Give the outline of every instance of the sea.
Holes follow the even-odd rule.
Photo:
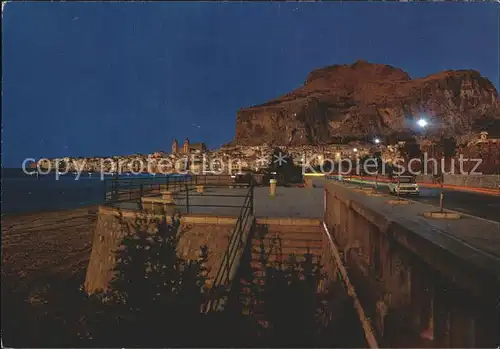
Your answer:
[[[105,175],[101,179],[101,173],[82,172],[79,179],[75,173],[62,174],[58,175],[54,172],[44,175],[28,175],[21,169],[8,169],[2,168],[1,177],[1,208],[2,216],[36,212],[51,211],[75,208],[104,203],[106,190],[109,190],[109,184],[106,188],[105,180],[117,177],[115,175]],[[137,175],[129,174],[120,174],[119,178],[133,178],[148,181],[154,178],[159,179],[168,175],[161,175],[141,174]],[[175,174],[167,176],[181,176]]]

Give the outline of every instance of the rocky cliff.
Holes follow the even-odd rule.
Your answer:
[[[330,142],[346,137],[368,137],[383,136],[403,132],[417,132],[416,120],[423,116],[431,123],[430,132],[457,136],[481,127],[481,123],[500,118],[498,94],[492,83],[476,71],[468,70],[446,71],[418,79],[412,79],[402,70],[391,66],[358,61],[350,65],[335,65],[312,71],[307,78],[303,86],[281,97],[261,105],[239,110],[237,116],[234,144],[247,145],[261,144],[265,142],[273,144],[312,144]]]

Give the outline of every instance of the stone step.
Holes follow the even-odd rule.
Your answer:
[[[258,274],[255,274],[254,273],[252,283],[253,281],[253,287],[263,287],[265,284],[265,271],[261,270],[263,271],[258,272]],[[305,280],[305,276],[304,275],[300,275],[300,280]]]
[[[265,240],[279,238],[282,240],[307,240],[322,241],[322,235],[314,232],[303,232],[283,233],[278,232],[276,233],[269,233],[265,235],[260,235],[254,234],[251,239],[258,241],[262,239]]]
[[[270,246],[280,246],[280,244],[282,248],[290,248],[307,249],[307,247],[314,248],[321,248],[322,244],[322,240],[302,239],[287,239],[289,238],[281,239],[266,238],[262,239],[252,239],[252,250],[258,249],[259,251],[262,245],[267,252]]]
[[[255,265],[255,263],[261,263],[260,260],[260,254],[258,253],[252,253],[251,267],[254,268],[260,268],[263,266],[259,265]],[[271,263],[277,262],[279,259],[277,255],[275,254],[268,255],[266,255],[266,258],[268,258],[268,262]],[[303,255],[304,255],[305,251],[299,254],[295,254],[297,262],[303,262],[305,259]],[[320,261],[320,257],[319,253],[312,253],[313,255],[312,259],[313,263],[318,263],[316,262]],[[285,265],[288,260],[289,258],[288,259],[289,254],[283,253],[283,255],[281,259]]]
[[[303,258],[303,254],[310,253],[314,255],[321,255],[321,246],[317,245],[318,246],[310,245],[308,246],[304,244],[302,245],[285,245],[281,244],[281,249],[278,244],[276,247],[271,250],[271,247],[264,246],[264,250],[263,252],[260,245],[252,245],[252,259],[258,259],[261,253],[274,255],[281,255],[284,257],[288,256],[291,254],[295,254],[297,258]]]
[[[309,241],[314,242],[321,243],[322,239],[322,236],[315,233],[307,233],[303,233],[281,234],[269,234],[265,236],[258,236],[256,235],[252,236],[252,245],[259,244],[262,239],[266,245],[266,241],[281,241],[282,243],[290,241],[291,242],[296,241],[301,243]]]
[[[256,233],[260,231],[273,232],[293,233],[294,232],[314,232],[322,234],[322,226],[318,224],[319,225],[261,225],[257,224]]]

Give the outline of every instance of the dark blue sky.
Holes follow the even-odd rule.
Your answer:
[[[499,87],[499,4],[313,3],[38,3],[7,3],[3,16],[3,86],[2,107],[3,133],[2,164],[19,167],[25,157],[97,156],[151,152],[162,149],[169,151],[174,136],[181,141],[187,136],[193,141],[204,141],[212,148],[232,140],[237,109],[267,101],[300,86],[310,70],[327,65],[349,63],[361,58],[373,62],[389,64],[402,68],[415,78],[447,69],[475,68]]]

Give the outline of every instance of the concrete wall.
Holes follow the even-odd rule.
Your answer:
[[[106,290],[114,274],[113,269],[115,265],[115,251],[119,246],[123,237],[127,232],[132,231],[138,215],[136,211],[122,210],[101,206],[99,209],[91,254],[85,282],[85,288],[88,293],[93,293],[99,290]],[[179,256],[188,259],[198,259],[200,251],[200,246],[208,245],[208,260],[206,265],[209,270],[208,283],[215,277],[222,257],[226,249],[236,222],[236,218],[220,217],[187,216],[181,218],[181,224],[179,228],[180,239],[178,247]],[[151,222],[144,226],[152,234],[157,231],[157,223]],[[148,215],[149,219],[160,216]]]
[[[380,345],[386,347],[437,347],[486,347],[498,345],[500,339],[498,335],[498,311],[499,281],[497,276],[474,266],[422,236],[437,236],[438,232],[431,225],[417,224],[415,218],[401,216],[402,208],[391,216],[390,210],[378,211],[375,205],[366,205],[360,193],[354,193],[339,183],[332,182],[325,184],[325,224],[341,252],[351,281],[376,333]],[[330,279],[337,277],[338,272],[334,270],[329,272]],[[427,335],[432,340],[424,340]]]

